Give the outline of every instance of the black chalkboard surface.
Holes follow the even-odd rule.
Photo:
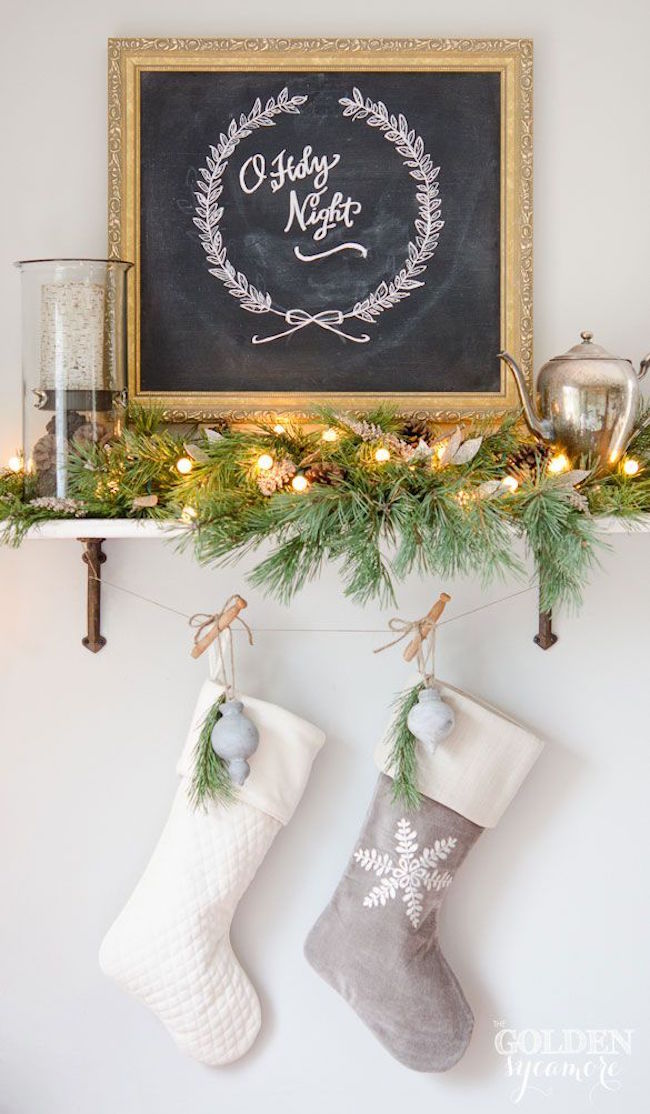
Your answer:
[[[143,392],[355,392],[498,392],[501,380],[496,354],[501,347],[500,304],[501,77],[497,72],[154,72],[140,73],[140,387]]]

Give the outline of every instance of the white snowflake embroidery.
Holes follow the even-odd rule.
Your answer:
[[[397,860],[395,864],[389,854],[370,849],[358,848],[354,854],[354,860],[367,872],[372,871],[381,881],[372,888],[363,900],[364,907],[373,908],[384,906],[402,890],[402,901],[406,904],[406,913],[414,928],[419,928],[423,906],[423,891],[439,891],[449,886],[454,876],[451,872],[438,870],[439,862],[445,860],[456,846],[457,838],[451,837],[435,841],[432,848],[424,848],[418,856],[417,833],[406,819],[400,819],[395,834]]]

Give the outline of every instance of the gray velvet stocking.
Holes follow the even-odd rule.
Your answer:
[[[447,1071],[462,1057],[471,1037],[474,1019],[460,986],[439,948],[438,913],[447,886],[483,828],[434,800],[423,796],[420,808],[411,812],[392,801],[393,780],[381,773],[361,834],[343,877],[330,902],[307,937],[304,954],[314,969],[347,1001],[390,1053],[409,1068],[427,1072]]]

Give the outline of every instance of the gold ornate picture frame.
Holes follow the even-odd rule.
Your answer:
[[[359,411],[381,402],[444,421],[499,413],[518,405],[514,383],[494,355],[477,360],[478,390],[473,383],[472,342],[482,328],[484,350],[507,348],[530,379],[532,366],[532,44],[529,40],[193,39],[113,39],[109,41],[109,254],[135,263],[128,282],[129,391],[132,401],[162,406],[167,420],[245,419],[279,413],[307,416],[320,403]],[[264,195],[266,205],[286,205],[272,215],[280,232],[290,197],[288,224],[303,235],[292,247],[305,291],[336,265],[344,281],[357,282],[353,268],[385,248],[386,259],[398,258],[395,274],[340,310],[326,302],[301,305],[267,292],[260,260],[280,260],[277,234],[251,236],[251,214],[236,223],[245,203],[254,206]],[[377,198],[364,212],[377,214],[393,186],[387,176],[396,166],[418,205],[401,261],[388,237],[404,234],[387,218],[363,240],[354,216],[365,207],[343,186],[330,201],[326,173],[346,160],[356,166],[359,191],[372,179]],[[291,155],[290,125],[331,87],[330,101],[340,106],[335,155],[302,146]],[[453,175],[453,152],[464,139],[468,153],[497,125],[498,167],[492,182],[468,193],[477,168]],[[482,202],[493,189],[495,259],[493,276],[463,221],[463,211]],[[491,120],[454,117],[454,90],[467,75],[492,75],[470,84],[499,109]],[[431,107],[440,88],[451,108],[446,136],[438,117],[432,117],[448,156],[438,192],[436,157],[426,154],[430,135],[420,122]],[[445,301],[441,259],[454,239],[465,233],[464,257],[470,273],[469,294],[462,287]],[[464,352],[465,366],[455,381],[451,357],[429,390],[427,375],[427,328],[446,353]],[[170,163],[164,137],[172,131],[189,169],[185,177]],[[198,147],[190,139],[202,111],[215,117]],[[334,228],[330,241],[314,243],[308,217],[312,204],[324,237]],[[412,113],[381,99],[384,88],[416,104]],[[480,280],[491,291],[490,313],[482,314]],[[243,273],[242,244],[250,253],[248,276]],[[226,186],[238,192],[229,209]],[[199,288],[202,304],[195,310],[192,299]],[[388,158],[385,138],[398,154]],[[311,183],[296,182],[304,171]]]

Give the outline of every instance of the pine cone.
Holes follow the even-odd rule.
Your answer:
[[[86,423],[87,419],[81,414],[74,410],[68,410],[65,416],[65,436],[69,438],[81,427]],[[49,421],[46,426],[47,431],[52,434],[57,433],[57,417],[55,414]]]
[[[56,464],[57,448],[56,438],[51,434],[45,434],[37,440],[33,447],[32,454],[32,458],[35,470],[40,473],[49,470],[53,470]]]
[[[540,441],[523,445],[508,459],[506,471],[520,481],[533,480],[537,477],[538,469],[543,468],[551,454],[550,449]]]
[[[421,440],[428,444],[431,434],[431,430],[427,421],[412,418],[405,421],[404,425],[400,433],[401,439],[416,448]]]
[[[55,467],[47,469],[41,469],[37,471],[36,478],[36,491],[39,496],[52,496],[56,494],[57,486],[57,475]]]
[[[257,484],[259,489],[264,495],[269,496],[280,490],[290,482],[297,470],[295,464],[288,458],[284,458],[276,462],[271,469],[259,473],[257,477]]]
[[[356,419],[344,414],[338,414],[337,418],[340,424],[356,434],[366,443],[380,442],[390,449],[395,455],[407,460],[411,446],[394,433],[386,432],[378,425],[362,419]]]
[[[346,414],[339,414],[337,417],[339,422],[345,427],[356,434],[364,441],[370,441],[377,438],[381,433],[379,427],[364,420],[358,419]]]
[[[305,476],[310,483],[318,483],[328,485],[335,485],[343,479],[344,473],[342,469],[336,464],[332,462],[325,461],[314,463],[306,469]]]
[[[84,447],[94,444],[103,445],[110,437],[109,431],[102,423],[86,421],[76,429],[72,440],[76,445],[80,445]]]

